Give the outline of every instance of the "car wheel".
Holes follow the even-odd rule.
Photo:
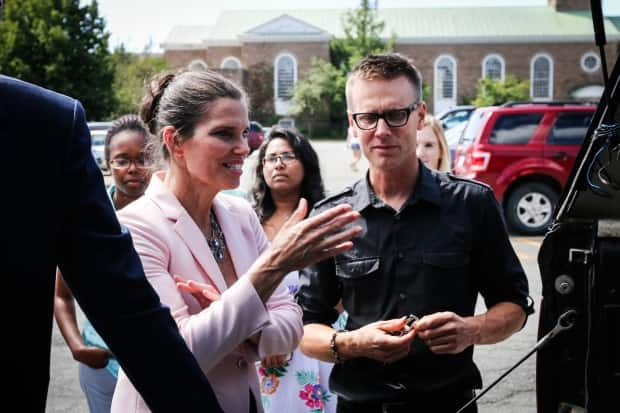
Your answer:
[[[507,201],[505,214],[507,221],[511,228],[523,234],[532,235],[544,234],[551,222],[556,205],[558,201],[558,194],[551,188],[547,185],[542,183],[526,183],[519,186],[512,192]]]

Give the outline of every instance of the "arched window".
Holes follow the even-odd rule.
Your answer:
[[[505,64],[504,60],[501,55],[495,54],[489,54],[483,59],[482,66],[482,78],[488,78],[492,80],[503,80],[505,73]]]
[[[436,60],[435,71],[436,85],[439,97],[445,99],[454,98],[456,94],[456,61],[450,56],[441,56]]]
[[[297,63],[295,58],[289,54],[282,54],[277,57],[275,61],[275,68],[274,72],[275,82],[275,94],[277,98],[286,100],[291,98],[293,94],[293,89],[297,80]]]
[[[205,70],[209,69],[207,64],[204,60],[196,59],[198,60],[194,60],[187,65],[188,69],[194,71]]]
[[[553,96],[553,62],[550,56],[545,54],[537,54],[531,59],[530,78],[530,94],[533,100],[551,100]]]
[[[435,60],[434,69],[434,112],[439,113],[456,105],[457,87],[456,83],[457,75],[457,65],[456,61],[452,56],[446,55],[441,55]]]
[[[235,57],[229,56],[224,59],[221,64],[220,67],[222,69],[236,70],[241,69],[241,63],[239,59]]]

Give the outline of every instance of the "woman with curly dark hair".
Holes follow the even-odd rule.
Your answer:
[[[309,209],[325,195],[317,154],[307,139],[296,131],[280,127],[274,127],[259,150],[255,184],[252,191],[256,203],[255,209],[268,239],[273,239],[296,207],[302,197],[308,201]],[[263,358],[258,369],[261,380],[261,395],[265,412],[305,412],[309,411],[334,412],[336,397],[329,392],[327,384],[332,365],[306,356],[298,349],[289,355],[274,355]],[[287,275],[283,281],[291,294],[295,294],[298,287],[299,272],[295,271]]]
[[[321,175],[318,156],[308,140],[296,131],[276,126],[272,129],[263,145],[259,149],[256,171],[256,179],[252,192],[256,203],[255,209],[266,233],[268,239],[272,239],[285,221],[295,209],[300,199],[305,198],[308,203],[308,211],[312,208],[314,204],[325,196],[324,187]]]

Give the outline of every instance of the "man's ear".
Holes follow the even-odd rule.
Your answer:
[[[352,115],[348,110],[347,113],[348,126],[350,129],[351,127],[354,132],[356,131],[356,126],[353,119]],[[354,133],[354,136],[356,136],[356,133]]]
[[[417,110],[419,118],[417,126],[417,130],[422,130],[424,127],[424,120],[426,115],[427,109],[426,103],[424,101],[420,101],[419,105]]]
[[[162,137],[163,141],[167,148],[168,152],[172,157],[183,156],[183,148],[179,143],[178,134],[176,130],[173,126],[166,126],[162,131]]]

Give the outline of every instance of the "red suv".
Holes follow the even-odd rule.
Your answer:
[[[568,178],[595,110],[595,106],[576,103],[510,103],[502,106],[478,108],[473,113],[461,137],[455,154],[454,173],[459,176],[480,181],[490,185],[504,210],[507,223],[514,230],[523,234],[543,234],[550,224],[560,193]]]

